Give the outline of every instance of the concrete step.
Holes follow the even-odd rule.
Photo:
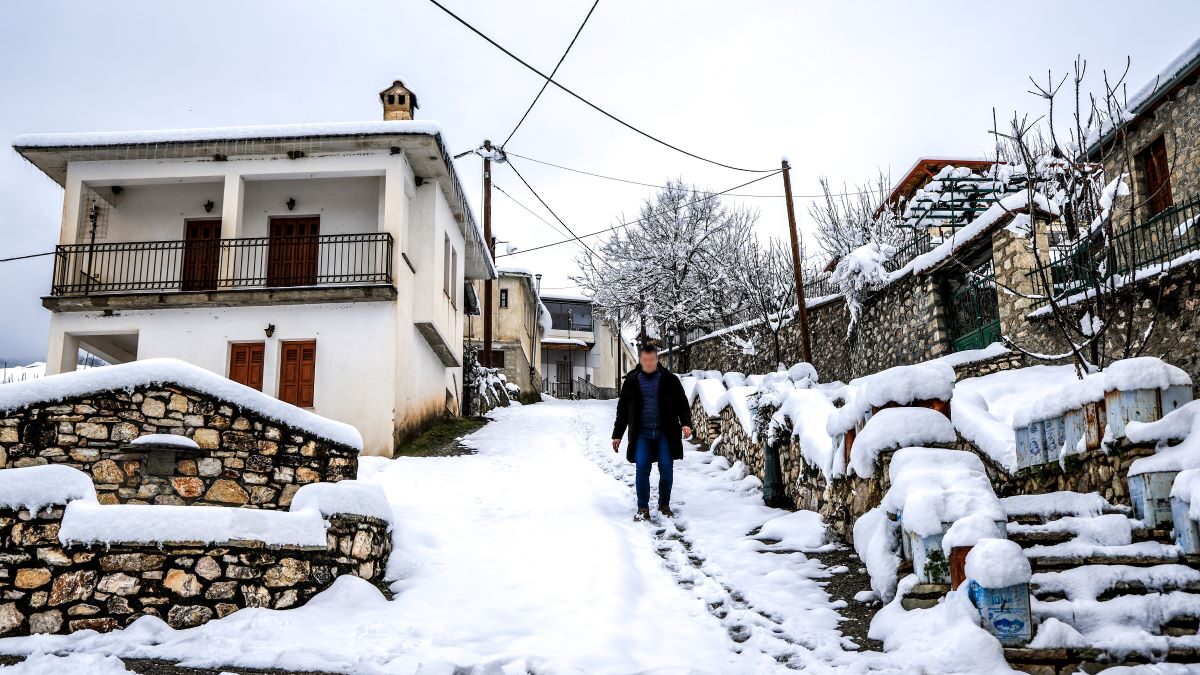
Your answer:
[[[1079,673],[1098,673],[1119,664],[1138,664],[1154,662],[1163,660],[1175,663],[1195,663],[1200,660],[1200,647],[1172,647],[1161,658],[1153,659],[1134,654],[1126,655],[1117,655],[1108,653],[1103,650],[1082,648],[1058,649],[1004,648],[1005,659],[1016,670],[1037,675],[1075,675]]]
[[[1107,600],[1124,595],[1141,595],[1177,591],[1200,594],[1200,571],[1183,564],[1167,564],[1145,567],[1118,565],[1092,565],[1035,574],[1031,581],[1031,592],[1034,598],[1045,602],[1068,599],[1079,600]]]

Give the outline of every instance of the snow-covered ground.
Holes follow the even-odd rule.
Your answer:
[[[52,652],[168,659],[199,667],[275,667],[359,673],[596,673],[760,673],[802,668],[815,672],[917,672],[918,663],[902,665],[878,653],[860,653],[838,630],[839,616],[821,584],[833,574],[804,552],[828,546],[820,519],[811,512],[792,513],[763,507],[759,481],[721,459],[692,449],[676,468],[676,520],[633,523],[632,467],[609,447],[613,402],[552,402],[497,410],[493,422],[466,440],[478,454],[445,458],[364,459],[359,478],[384,487],[398,523],[389,571],[395,598],[390,601],[364,581],[347,576],[303,607],[289,610],[248,609],[197,628],[175,631],[150,616],[119,632],[0,639],[0,653]]]

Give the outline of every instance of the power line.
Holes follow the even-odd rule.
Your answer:
[[[506,154],[540,164],[558,169],[602,179],[646,187],[665,189],[674,187],[605,175],[562,165],[530,157],[506,150]],[[786,195],[762,194],[748,194],[728,193],[727,196],[753,198],[776,198],[783,199]],[[837,193],[832,193],[828,196],[855,196],[865,194],[873,194],[875,190],[866,190]],[[793,199],[810,198],[810,199],[825,198],[825,194],[812,194],[810,195],[793,195]],[[686,190],[695,193],[707,193],[703,190]]]
[[[575,241],[584,238],[598,235],[613,231],[643,221],[644,216],[630,221],[619,223],[613,226],[568,239],[510,253],[502,254],[496,257],[503,257],[531,252]],[[703,197],[681,205],[686,206],[700,202],[712,196],[727,195],[733,191],[749,185],[772,177],[783,172],[775,169],[774,173],[764,175],[717,193],[708,193]],[[666,212],[670,209],[665,209],[648,215],[657,215]]]
[[[0,263],[40,257],[56,254],[53,250],[49,252],[31,254],[0,259]]]
[[[537,93],[525,112],[500,147],[504,148],[524,122],[548,86],[551,80],[557,72],[577,40],[598,4],[600,0],[595,0],[573,37],[552,71]]]
[[[561,236],[567,236],[561,229],[531,209],[522,202],[518,200],[506,191],[493,180],[492,186],[511,201],[542,222],[552,229],[553,231]]]
[[[589,253],[593,256],[599,258],[598,254],[589,246],[570,228],[532,187],[511,162],[507,163],[509,167],[527,188],[542,205],[584,248]]]
[[[774,173],[777,169],[748,169],[725,164],[685,150],[636,127],[602,108],[548,76],[509,50],[504,47],[456,14],[437,0],[428,0],[434,5],[474,33],[535,74],[596,111],[627,128],[659,144],[695,159],[728,169],[751,173]]]

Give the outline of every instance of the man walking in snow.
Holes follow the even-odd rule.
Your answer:
[[[673,479],[673,460],[683,460],[682,439],[692,435],[692,420],[687,398],[679,378],[660,365],[657,344],[647,340],[639,349],[639,365],[626,376],[621,387],[612,439],[613,451],[618,452],[622,436],[628,428],[627,461],[636,464],[637,520],[649,520],[650,477],[651,465],[657,462],[659,473],[659,512],[668,517],[674,516],[669,505]]]

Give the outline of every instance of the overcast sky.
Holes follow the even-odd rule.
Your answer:
[[[1200,2],[1146,3],[1133,12],[1128,2],[770,2],[602,0],[556,79],[623,118],[679,146],[736,166],[771,167],[788,155],[797,194],[814,194],[822,174],[851,183],[867,181],[880,167],[897,178],[920,156],[978,156],[988,151],[992,109],[1041,111],[1028,90],[1027,75],[1063,71],[1082,53],[1095,69],[1120,69],[1130,56],[1134,90],[1200,36]],[[419,95],[418,118],[437,120],[454,153],[506,137],[542,82],[424,0],[376,2],[57,2],[9,0],[0,27],[0,140],[7,146],[20,133],[145,129],[378,119],[377,91],[399,77]],[[508,146],[512,152],[580,169],[656,184],[675,176],[718,191],[753,177],[704,164],[650,143],[551,87]],[[443,0],[447,5],[522,57],[549,73],[593,0]],[[52,250],[58,232],[63,192],[10,150],[0,153],[0,257]],[[576,232],[596,231],[634,213],[650,189],[600,180],[514,159],[516,167]],[[0,264],[0,360],[27,362],[44,358],[48,316],[38,300],[50,283],[50,258]],[[527,249],[563,238],[502,194],[495,194],[494,225],[497,237]],[[542,272],[546,290],[568,287],[576,248],[570,244],[500,259],[501,264]],[[782,236],[787,218],[782,199],[745,199],[759,208],[763,233]],[[498,167],[494,183],[550,220],[507,167]],[[478,209],[480,160],[469,155],[456,166]],[[777,176],[742,191],[775,196],[783,190]],[[805,227],[807,199],[797,209]]]

